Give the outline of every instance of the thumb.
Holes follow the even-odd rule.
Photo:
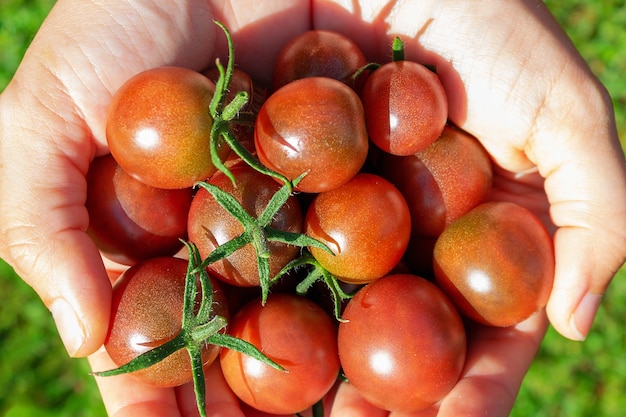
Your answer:
[[[540,134],[546,136],[536,141],[541,165],[547,174],[545,186],[551,205],[550,212],[553,222],[558,228],[554,236],[556,262],[554,286],[547,305],[547,313],[554,327],[565,336],[575,340],[584,340],[590,329],[603,295],[615,274],[626,258],[626,162],[612,123],[604,122],[583,131],[587,123],[570,120],[569,126],[581,129],[581,135],[566,130],[557,132],[548,130]],[[602,120],[598,117],[590,116],[592,120]],[[588,99],[594,95],[585,95]],[[589,114],[603,114],[598,112]]]
[[[95,150],[92,140],[70,142],[67,129],[71,129],[72,123],[61,119],[51,111],[38,111],[42,106],[38,98],[33,95],[16,93],[18,89],[10,85],[0,98],[0,212],[0,255],[36,292],[52,313],[60,335],[70,356],[85,356],[94,352],[103,342],[107,332],[110,309],[111,287],[99,252],[85,231],[88,225],[88,215],[84,205],[86,190],[85,174]]]

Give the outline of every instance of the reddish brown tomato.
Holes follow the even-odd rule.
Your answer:
[[[343,314],[344,322],[340,323],[338,334],[338,348],[342,368],[350,383],[371,403],[386,410],[410,412],[429,407],[444,397],[458,381],[465,362],[466,350],[466,334],[460,316],[452,303],[437,286],[418,276],[405,274],[387,276],[365,286],[350,300]]]
[[[373,142],[384,151],[396,155],[410,155],[424,149],[439,137],[447,120],[448,106],[445,91],[437,75],[422,65],[411,61],[394,61],[381,66],[370,75],[363,88],[361,95],[365,111],[368,131]]]
[[[273,88],[277,89],[294,80],[309,77],[319,76],[332,78],[343,82],[354,89],[357,85],[356,80],[352,77],[359,69],[367,64],[365,57],[360,49],[351,39],[340,33],[326,30],[310,30],[295,37],[283,47],[276,60],[273,75]]]
[[[188,237],[198,248],[202,257],[208,256],[215,248],[240,235],[244,230],[240,222],[230,214],[204,189],[199,189],[192,202],[188,219]],[[260,173],[246,165],[238,165],[230,169],[236,180],[236,188],[227,176],[221,173],[215,174],[208,182],[233,195],[250,215],[257,218],[263,211],[272,197],[281,186],[270,177]],[[247,244],[226,258],[212,264],[208,268],[220,279],[235,286],[259,286],[259,278],[256,253],[252,244]],[[277,229],[301,234],[303,226],[303,212],[296,197],[290,197],[273,218],[270,227]],[[273,276],[298,254],[299,247],[269,241],[270,257],[270,276]]]
[[[491,161],[487,153],[477,140],[461,130],[451,126],[446,126],[441,136],[427,148],[413,155],[405,156],[382,155],[378,172],[397,186],[406,198],[410,208],[413,224],[412,235],[423,237],[438,237],[445,227],[465,213],[485,200],[491,191],[493,177]]]
[[[128,269],[115,284],[113,291],[112,310],[108,334],[104,346],[115,363],[120,366],[149,350],[161,345],[177,336],[181,330],[182,317],[187,260],[171,257],[159,257],[140,262]],[[131,374],[146,384],[161,387],[173,387],[192,381],[192,371],[188,352],[183,349],[171,355],[154,365]],[[228,318],[228,309],[225,298],[216,281],[212,279],[213,289],[213,314]],[[202,356],[206,368],[217,358],[220,348],[214,345],[206,344],[203,349]]]
[[[129,79],[115,94],[109,107],[106,128],[107,141],[111,152],[122,168],[132,176],[153,187],[169,189],[191,187],[195,182],[206,179],[216,170],[211,161],[209,142],[213,120],[209,113],[209,104],[215,91],[215,85],[205,76],[189,69],[176,67],[161,67],[142,72]],[[227,147],[222,147],[226,153]]]
[[[487,153],[477,140],[460,129],[447,125],[438,139],[425,149],[409,156],[396,156],[384,153],[379,158],[378,173],[396,185],[406,198],[411,213],[412,227],[411,241],[405,255],[405,259],[412,269],[421,273],[432,274],[432,250],[434,242],[447,225],[486,199],[491,191],[493,175],[491,161]]]
[[[364,173],[360,173],[347,183],[335,189],[318,195],[308,209],[305,220],[305,234],[322,241],[332,250],[333,254],[317,248],[309,247],[310,252],[322,266],[342,281],[357,284],[370,282],[387,274],[395,267],[401,258],[408,244],[411,226],[409,210],[404,197],[390,182],[376,175]]]
[[[463,314],[480,323],[495,326],[509,326],[519,323],[546,305],[552,286],[554,271],[554,255],[552,239],[543,225],[530,210],[509,202],[491,202],[484,203],[473,209],[447,227],[437,240],[434,250],[434,268],[437,281]]]
[[[138,181],[124,172],[110,155],[106,155],[93,160],[87,175],[87,196],[85,205],[89,214],[89,224],[88,233],[105,256],[121,264],[130,265],[147,258],[174,254],[183,246],[180,240],[187,237],[187,215],[191,204],[192,192],[190,188],[173,190],[157,189]]]
[[[251,343],[286,370],[285,372],[274,369],[249,356],[227,349],[221,351],[220,358],[223,374],[230,387],[242,401],[261,411],[281,415],[293,414],[305,410],[317,402],[330,390],[337,378],[340,366],[337,351],[337,332],[336,325],[323,309],[308,299],[290,294],[271,294],[264,307],[257,298],[245,306],[231,319],[229,334]]]
[[[257,117],[255,128],[255,143],[258,156],[263,164],[293,180],[304,173],[308,173],[297,187],[301,191],[314,193],[330,190],[346,182],[356,174],[364,164],[368,150],[368,139],[362,105],[357,94],[343,83],[334,79],[322,77],[310,77],[291,82],[275,92],[266,100]]]

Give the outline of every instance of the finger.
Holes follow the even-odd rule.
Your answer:
[[[347,382],[339,384],[330,413],[330,417],[354,416],[355,417],[386,417],[389,413],[374,406],[367,402],[357,390],[354,386]]]
[[[88,224],[88,216],[84,206],[86,162],[72,161],[56,149],[49,149],[45,141],[36,137],[46,134],[47,124],[36,121],[23,121],[24,116],[2,106],[2,114],[12,117],[13,126],[11,132],[7,132],[2,128],[7,125],[2,122],[0,148],[0,194],[11,197],[0,200],[0,256],[15,267],[16,271],[37,293],[52,313],[60,335],[70,356],[84,356],[95,351],[104,339],[108,323],[110,304],[111,288],[98,251],[85,232]],[[28,131],[32,134],[27,136],[20,133]],[[9,172],[5,172],[5,167],[11,167]],[[87,155],[93,152],[86,150]]]
[[[180,416],[176,394],[173,388],[158,388],[139,383],[132,375],[128,374],[105,377],[95,377],[99,389],[108,415],[112,417],[134,417],[138,416],[163,417],[175,417]],[[111,360],[106,350],[102,348],[88,358],[93,371],[101,371],[116,368],[116,364]]]

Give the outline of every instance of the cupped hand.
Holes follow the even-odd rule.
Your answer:
[[[84,231],[89,223],[85,207],[85,174],[92,158],[107,152],[104,125],[107,104],[115,90],[132,75],[144,69],[168,64],[200,69],[208,67],[218,55],[225,59],[225,42],[211,19],[223,21],[235,37],[237,64],[263,83],[269,80],[273,59],[280,47],[294,35],[312,27],[341,31],[355,40],[371,60],[388,60],[391,37],[401,35],[405,41],[407,57],[436,67],[448,95],[451,121],[476,136],[490,153],[498,169],[493,199],[514,200],[534,209],[554,230],[556,265],[554,288],[547,306],[547,316],[558,331],[571,339],[585,339],[604,291],[626,257],[626,169],[616,130],[609,97],[541,2],[520,0],[477,5],[472,1],[373,2],[317,1],[237,2],[217,1],[81,3],[60,0],[47,18],[9,87],[1,94],[0,153],[0,254],[36,291],[51,310],[69,354],[76,357],[91,354],[101,346],[107,330],[111,287],[99,253]],[[543,311],[514,329],[478,329],[469,339],[469,359],[462,379],[448,397],[426,414],[457,415],[460,410],[506,416],[548,324]],[[189,410],[183,390],[124,389],[126,377],[118,385],[98,379],[108,411],[115,416],[142,406],[151,413],[163,404]],[[360,415],[376,414],[347,384],[339,387],[333,408],[335,416],[346,410],[365,409]],[[100,351],[91,358],[95,370],[106,364]],[[216,394],[210,403],[230,398]],[[487,386],[504,394],[495,397]]]

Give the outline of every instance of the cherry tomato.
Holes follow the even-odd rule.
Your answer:
[[[432,405],[444,397],[458,381],[465,362],[466,350],[466,336],[461,317],[452,303],[436,285],[418,276],[406,274],[388,275],[365,286],[349,301],[342,317],[347,321],[339,323],[338,340],[339,355],[344,374],[352,385],[371,403],[386,410],[408,412],[420,410]]]
[[[552,240],[545,227],[532,212],[516,204],[508,202],[490,202],[479,205],[448,226],[437,240],[434,250],[434,268],[437,281],[463,314],[480,323],[495,326],[511,326],[522,321],[546,305],[552,286],[554,271],[554,254]]]
[[[363,88],[361,95],[365,111],[368,132],[373,142],[384,151],[396,155],[410,155],[424,149],[439,137],[447,120],[448,106],[445,91],[437,75],[422,65],[412,61],[393,61],[378,68],[370,75]]]
[[[190,188],[173,190],[157,189],[138,181],[123,171],[110,154],[95,159],[90,166],[87,176],[87,196],[85,205],[88,211],[90,219],[88,233],[105,256],[121,264],[131,265],[141,260],[157,256],[174,255],[182,246],[181,240],[187,237],[187,214],[191,205],[192,192]]]
[[[171,257],[159,257],[140,262],[127,270],[114,285],[111,316],[108,334],[104,346],[115,363],[120,366],[149,350],[161,345],[177,336],[181,329],[187,260]],[[173,387],[192,381],[192,371],[188,352],[184,349],[176,352],[156,364],[142,370],[131,373],[144,383],[161,387]],[[228,318],[228,309],[225,298],[216,280],[212,279],[213,289],[213,314]],[[202,357],[206,367],[218,357],[220,348],[216,345],[206,344],[203,349]]]
[[[425,149],[412,155],[396,156],[382,152],[377,162],[377,173],[392,182],[402,193],[406,199],[410,209],[412,226],[411,239],[404,258],[413,270],[422,274],[432,275],[432,250],[436,239],[447,225],[475,206],[486,200],[491,190],[493,175],[491,161],[486,151],[475,138],[458,128],[447,125],[438,139]]]
[[[321,77],[310,77],[291,82],[270,95],[261,108],[255,124],[255,143],[258,156],[263,164],[293,180],[306,172],[307,174],[297,187],[301,191],[314,193],[330,190],[346,182],[360,170],[366,160],[368,149],[368,139],[362,105],[357,94],[343,83],[334,79]]]
[[[249,303],[236,313],[231,320],[229,333],[233,336],[248,341],[284,368],[286,372],[277,370],[249,356],[227,349],[221,351],[220,358],[223,374],[230,387],[241,400],[259,410],[280,415],[296,413],[309,408],[323,397],[332,387],[337,378],[340,366],[337,351],[337,331],[335,322],[318,305],[303,297],[284,293],[270,295],[264,307],[257,298]]]
[[[356,88],[357,84],[353,76],[359,69],[367,64],[365,57],[360,49],[351,39],[340,33],[326,30],[310,30],[295,37],[282,48],[276,60],[273,73],[273,86],[275,90],[297,79],[318,76],[329,77],[343,82],[352,88]]]
[[[305,234],[324,242],[332,251],[333,255],[319,248],[309,248],[310,252],[322,266],[342,281],[356,284],[370,282],[387,274],[397,265],[405,251],[410,237],[411,223],[409,209],[403,196],[390,182],[374,174],[360,173],[345,184],[333,190],[321,193],[316,197],[307,211],[305,219]]]
[[[209,112],[209,104],[215,92],[215,85],[205,76],[189,69],[176,67],[160,67],[141,72],[130,79],[116,92],[109,107],[106,128],[107,140],[111,152],[122,168],[132,176],[145,183],[154,187],[167,189],[191,187],[198,181],[205,180],[216,170],[212,162],[209,148],[210,136],[213,120]],[[224,146],[224,152],[229,148]]]
[[[188,224],[188,237],[198,248],[202,257],[207,257],[216,247],[229,241],[243,233],[244,229],[240,222],[224,209],[209,192],[201,188],[195,195],[189,211]],[[235,187],[228,177],[221,172],[214,175],[208,182],[233,195],[251,216],[258,218],[280,186],[274,179],[258,172],[246,165],[236,165],[230,169],[236,180]],[[208,267],[219,279],[236,286],[258,286],[260,282],[255,248],[248,243],[226,258],[212,264]],[[278,211],[271,222],[270,227],[282,230],[301,234],[303,226],[303,212],[296,197],[291,197]],[[299,253],[298,247],[276,242],[269,242],[270,258],[270,276],[271,278]]]
[[[492,170],[491,161],[486,151],[475,138],[455,127],[446,126],[441,136],[427,148],[410,156],[396,156],[388,154],[382,154],[377,172],[390,181],[403,193],[411,210],[412,226],[412,235],[417,236],[438,237],[447,225],[471,209],[484,201],[488,196],[492,186]]]

